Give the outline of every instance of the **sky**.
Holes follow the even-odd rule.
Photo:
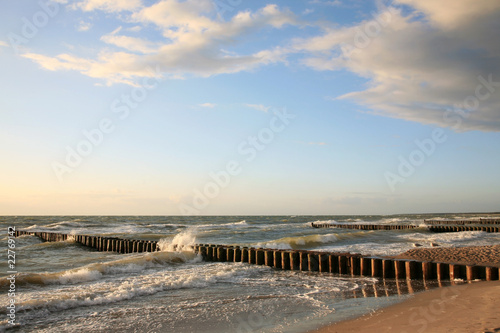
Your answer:
[[[3,0],[0,5],[0,155],[0,215],[338,215],[500,211],[500,2],[488,0],[299,1],[229,0],[53,0],[27,1]]]

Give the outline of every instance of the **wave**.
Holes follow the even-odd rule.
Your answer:
[[[314,247],[322,244],[334,242],[338,240],[338,234],[327,234],[323,235],[310,235],[306,236],[286,237],[271,241],[257,243],[256,247],[272,248],[281,249],[301,249],[310,247]]]
[[[196,239],[196,235],[198,231],[198,227],[191,227],[184,231],[176,235],[175,235],[173,239],[163,238],[158,241],[158,246],[160,249],[160,251],[193,251],[192,246],[197,243]]]
[[[51,242],[46,242],[44,241],[33,244],[27,245],[23,247],[23,250],[30,250],[51,249],[60,249],[68,247],[74,246],[75,242],[74,236],[73,235],[69,235],[67,240],[63,241]],[[35,239],[39,240],[39,238],[35,236],[31,236],[37,238]]]
[[[204,228],[223,227],[230,227],[228,228],[237,227],[243,227],[251,225],[247,223],[246,220],[241,220],[243,221],[235,222],[223,223],[217,224],[219,223],[209,224],[204,224],[196,226],[199,228]]]
[[[325,224],[334,225],[341,224],[335,220],[316,220],[318,221],[311,222],[307,222],[302,225],[311,226],[311,223],[318,224]]]
[[[345,232],[325,234],[317,234],[302,236],[287,237],[255,244],[256,247],[280,249],[311,249],[324,246],[328,244],[334,244],[340,241],[366,237],[372,234],[372,231],[356,231],[354,232]]]
[[[139,273],[149,269],[165,267],[172,264],[185,263],[194,263],[201,262],[201,257],[192,252],[155,252],[117,260],[108,262],[90,264],[83,267],[59,272],[43,273],[21,273],[16,276],[16,285],[70,285],[85,282],[96,281],[108,276]],[[0,280],[0,287],[2,287],[7,281]]]
[[[212,263],[204,265],[191,267],[187,269],[175,270],[146,272],[133,276],[128,274],[122,278],[108,279],[104,281],[90,282],[100,277],[99,273],[92,271],[87,272],[81,269],[71,274],[73,281],[87,282],[72,286],[57,287],[42,291],[38,289],[22,292],[17,300],[17,311],[25,311],[22,318],[40,316],[40,311],[58,311],[85,306],[93,306],[118,302],[141,296],[150,295],[169,290],[193,288],[204,288],[222,282],[237,282],[244,277],[269,268],[265,267],[249,266],[241,264],[227,265],[220,263]],[[0,309],[0,313],[5,313],[5,309]],[[68,278],[62,275],[62,279]]]

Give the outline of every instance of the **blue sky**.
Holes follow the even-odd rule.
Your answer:
[[[493,1],[421,1],[413,0],[377,1],[336,1],[140,0],[19,1],[7,0],[0,5],[0,56],[2,65],[0,111],[0,151],[4,159],[1,168],[0,215],[73,214],[152,214],[156,215],[271,214],[372,214],[499,211],[500,185],[500,67],[500,43],[494,43],[500,31],[500,3]]]

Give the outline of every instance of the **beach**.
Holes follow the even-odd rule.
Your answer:
[[[357,318],[336,323],[311,332],[322,333],[347,332],[500,332],[500,281],[474,281],[469,283],[435,289],[419,293],[405,301]],[[485,264],[500,267],[500,245],[490,246],[470,246],[458,248],[420,248],[411,250],[392,258],[407,259],[430,260],[442,262],[469,264]]]
[[[499,313],[500,303],[500,281],[485,281],[435,289],[420,293],[406,301],[380,310],[372,314],[368,314],[358,318],[341,322],[313,331],[317,333],[350,332],[500,332],[500,317]]]
[[[15,282],[16,321],[12,331],[61,332],[120,332],[138,329],[145,332],[222,332],[303,333],[381,310],[385,313],[395,304],[403,305],[407,299],[416,300],[423,295],[432,295],[449,289],[436,287],[454,284],[474,287],[481,284],[468,284],[459,281],[415,280],[401,280],[343,274],[276,269],[266,265],[252,265],[242,262],[214,262],[202,260],[201,256],[190,250],[176,251],[176,246],[203,244],[237,245],[244,247],[341,253],[359,253],[363,255],[388,258],[403,256],[439,261],[449,260],[499,265],[498,248],[500,233],[477,231],[434,233],[421,226],[423,219],[452,219],[485,218],[488,214],[429,214],[420,215],[362,216],[198,216],[194,217],[152,216],[81,216],[3,217],[0,222],[5,231],[10,225],[22,230],[73,235],[64,240],[45,242],[35,235],[25,235],[15,238],[16,268]],[[142,253],[119,253],[115,251],[97,251],[75,241],[75,235],[95,235],[158,242],[159,251]],[[409,225],[417,228],[401,230],[365,230],[338,228],[312,228],[310,223],[337,224]],[[5,277],[0,284],[0,302],[6,305],[9,299]],[[423,324],[421,316],[414,315],[412,325],[407,332],[419,331]],[[3,308],[0,330],[10,328]],[[6,262],[0,262],[1,272],[9,271]],[[0,239],[0,245],[7,248],[7,239],[6,235]],[[429,293],[420,291],[437,288]],[[429,300],[421,304],[435,304]],[[446,291],[445,296],[455,295]]]

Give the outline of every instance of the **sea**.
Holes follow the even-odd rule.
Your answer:
[[[19,332],[278,332],[306,332],[334,322],[370,313],[382,307],[399,302],[422,290],[437,287],[437,283],[401,281],[313,272],[286,271],[244,263],[204,262],[200,256],[185,249],[177,253],[172,245],[221,244],[280,249],[301,249],[336,252],[348,252],[374,256],[397,255],[419,245],[428,246],[432,243],[445,247],[499,244],[500,234],[481,232],[431,233],[424,228],[388,231],[375,231],[333,228],[318,229],[311,227],[311,222],[338,223],[410,224],[422,226],[424,219],[473,219],[499,216],[491,214],[412,214],[383,216],[105,216],[0,216],[0,242],[4,255],[0,264],[0,331]],[[43,242],[35,236],[23,236],[9,241],[8,227],[20,230],[41,231],[74,234],[102,235],[134,239],[158,240],[162,250],[158,252],[126,254],[94,251],[70,240],[62,242]],[[15,253],[15,263],[8,262],[7,253]],[[14,321],[9,315],[13,312],[11,304],[15,304]]]

